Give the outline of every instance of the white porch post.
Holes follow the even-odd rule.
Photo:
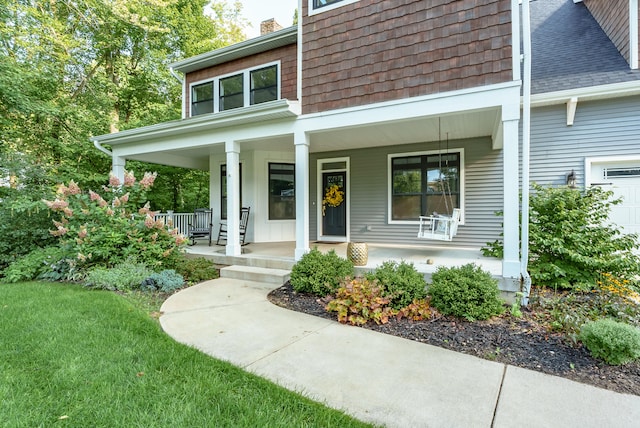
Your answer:
[[[519,239],[519,159],[518,155],[519,137],[519,125],[520,109],[518,104],[505,106],[502,107],[503,141],[503,173],[504,181],[503,186],[504,190],[503,209],[503,234],[504,252],[502,264],[502,276],[506,278],[520,278]]]
[[[120,183],[124,183],[125,169],[125,164],[126,162],[124,158],[113,155],[112,158],[112,171],[115,176],[119,179]]]
[[[309,252],[309,144],[310,146],[309,137],[304,131],[298,131],[294,134],[295,156],[295,183],[296,217],[296,237],[295,260],[300,260],[305,253]]]
[[[232,141],[227,141],[225,145],[226,155],[227,191],[227,235],[226,256],[239,256],[241,253],[239,225],[240,213],[239,201],[240,193],[240,187],[239,158],[240,150],[239,143]]]

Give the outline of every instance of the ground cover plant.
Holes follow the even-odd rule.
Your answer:
[[[90,426],[94,427],[169,426],[271,426],[275,427],[310,426],[366,426],[336,411],[327,408],[226,363],[209,357],[196,350],[177,343],[165,335],[157,323],[118,294],[104,291],[92,291],[78,285],[33,282],[0,285],[0,323],[3,327],[2,345],[0,349],[0,400],[3,404],[0,419],[1,426]]]

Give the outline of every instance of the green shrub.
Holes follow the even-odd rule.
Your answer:
[[[492,278],[490,273],[481,270],[481,268],[472,263],[459,267],[439,267],[432,277],[432,283],[428,288],[428,293],[431,297],[431,305],[444,314],[452,315],[470,320],[483,320],[500,314],[505,310],[503,301],[499,297],[500,295],[496,280]]]
[[[294,265],[291,273],[290,282],[295,291],[311,293],[320,296],[325,296],[334,293],[345,278],[353,276],[354,272],[353,264],[349,261],[340,257],[332,250],[325,254],[321,253],[317,248],[315,248],[306,254]]]
[[[582,190],[565,187],[551,188],[534,185],[534,191],[530,197],[529,250],[529,269],[533,284],[565,289],[593,289],[602,273],[614,272],[623,280],[633,280],[640,269],[640,257],[632,251],[638,246],[638,235],[632,234],[623,235],[618,227],[610,224],[608,220],[612,206],[621,203],[620,199],[611,200],[612,192],[603,190],[597,186]],[[490,242],[483,252],[487,255],[501,256],[503,249],[501,241]]]
[[[633,361],[640,358],[640,329],[632,326],[609,319],[602,319],[585,324],[580,331],[580,338],[587,348],[595,358],[599,358],[612,365],[618,365]]]
[[[187,258],[183,256],[175,258],[175,261],[167,266],[174,269],[178,273],[183,276],[184,280],[189,283],[193,284],[212,279],[218,278],[219,274],[219,270],[213,261],[201,257],[195,258]]]
[[[388,306],[390,302],[389,298],[383,297],[383,288],[375,281],[370,281],[365,278],[356,278],[343,282],[336,292],[336,297],[327,304],[326,310],[330,312],[337,312],[339,322],[344,323],[348,322],[353,325],[364,325],[371,319],[378,324],[384,324],[388,322],[390,316],[394,315],[394,311]]]
[[[129,291],[140,288],[143,280],[151,276],[153,273],[146,265],[133,262],[124,262],[112,268],[95,268],[89,271],[86,277],[85,286],[108,290]]]
[[[393,308],[398,310],[410,304],[415,300],[424,299],[426,296],[426,283],[423,275],[416,270],[413,263],[389,261],[385,261],[373,272],[366,275],[369,281],[377,280],[384,287],[384,295],[390,299]]]
[[[52,271],[52,266],[65,258],[64,254],[59,247],[46,247],[37,249],[11,263],[8,267],[3,270],[3,282],[12,283],[31,280],[41,278],[48,279],[47,274]]]
[[[165,270],[159,273],[154,273],[142,281],[140,288],[144,291],[159,291],[164,293],[168,293],[180,288],[184,285],[185,282],[183,276],[175,272],[175,270]]]

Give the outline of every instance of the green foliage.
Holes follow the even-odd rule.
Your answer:
[[[543,292],[532,296],[532,305],[540,318],[554,330],[563,333],[572,343],[577,343],[579,339],[579,332],[584,324],[593,321],[604,318],[609,318],[632,325],[640,326],[640,305],[635,301],[636,295],[629,296],[610,291],[609,287],[588,292],[584,292],[576,290],[561,293]]]
[[[596,321],[585,324],[580,331],[580,338],[587,348],[595,358],[599,358],[612,365],[618,365],[630,362],[640,358],[640,329],[611,319],[601,319]]]
[[[471,263],[463,266],[450,268],[439,267],[432,277],[432,283],[428,288],[428,293],[431,297],[431,305],[444,314],[452,315],[470,320],[483,320],[503,313],[505,308],[501,299],[496,280],[492,278],[490,273],[483,271],[480,267]]]
[[[384,324],[388,322],[390,316],[394,316],[394,311],[389,307],[390,299],[383,296],[384,289],[375,281],[370,281],[365,278],[356,278],[343,282],[337,290],[335,298],[327,304],[326,310],[330,312],[337,312],[339,322],[344,323],[348,322],[353,325],[365,325],[370,319],[377,324]]]
[[[2,282],[11,283],[33,280],[41,277],[51,270],[51,265],[56,263],[65,257],[58,247],[48,247],[46,248],[39,248],[20,258],[3,270],[2,275],[3,277]]]
[[[184,277],[184,280],[190,284],[193,284],[212,279],[218,278],[219,274],[219,270],[216,266],[215,263],[202,257],[193,258],[182,256],[177,258],[167,266],[171,268]]]
[[[353,276],[354,272],[353,264],[349,261],[340,257],[332,250],[325,254],[315,248],[306,254],[294,265],[291,273],[290,282],[295,291],[311,293],[320,296],[325,296],[334,293],[337,289],[342,281],[347,277]]]
[[[186,238],[179,234],[177,229],[170,229],[161,221],[154,220],[154,213],[149,210],[148,204],[139,209],[137,207],[145,198],[145,191],[153,185],[155,174],[146,173],[141,180],[137,181],[132,173],[126,172],[124,184],[119,183],[117,178],[111,177],[109,186],[104,187],[106,199],[92,190],[85,194],[73,180],[68,186],[59,185],[55,201],[45,201],[49,208],[60,215],[60,220],[54,220],[55,229],[51,234],[60,237],[60,246],[76,260],[79,267],[85,269],[95,265],[110,267],[125,261],[134,261],[145,264],[156,269],[161,268],[180,255],[181,248],[186,242]]]
[[[376,280],[383,286],[384,295],[390,299],[391,305],[394,309],[399,309],[408,305],[413,301],[417,299],[422,299],[426,297],[426,283],[423,275],[416,270],[413,263],[390,261],[385,261],[373,272],[366,275],[367,279],[371,281]]]
[[[535,192],[530,196],[529,253],[529,269],[534,284],[565,289],[594,289],[600,275],[604,273],[614,273],[625,279],[632,279],[640,270],[640,257],[632,251],[639,243],[635,234],[623,235],[618,227],[608,223],[609,214],[612,206],[620,203],[621,199],[611,200],[612,192],[603,190],[597,186],[582,190],[565,187],[555,188],[533,185]],[[502,256],[502,243],[496,241],[483,250],[486,255]]]
[[[142,281],[141,285],[141,289],[147,291],[159,291],[165,293],[172,292],[182,287],[185,282],[183,276],[172,270],[164,270],[159,273],[154,273]]]
[[[150,277],[153,273],[146,265],[140,263],[130,262],[123,262],[111,268],[106,268],[100,267],[94,268],[87,273],[85,281],[85,285],[89,287],[107,290],[128,291],[140,288],[143,280]]]
[[[11,154],[5,153],[0,148],[0,183],[8,178],[7,187],[0,185],[0,271],[21,257],[38,248],[46,247],[53,244],[55,240],[49,233],[50,224],[49,212],[42,207],[41,199],[49,194],[49,170],[22,153]],[[4,143],[0,139],[0,147]]]

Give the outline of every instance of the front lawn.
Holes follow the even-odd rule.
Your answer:
[[[21,427],[49,426],[100,427],[194,427],[199,426],[242,427],[367,426],[344,415],[186,346],[177,343],[163,333],[158,323],[121,296],[110,292],[88,290],[80,286],[55,283],[30,282],[0,285],[0,322],[2,339],[0,343],[0,426]]]

